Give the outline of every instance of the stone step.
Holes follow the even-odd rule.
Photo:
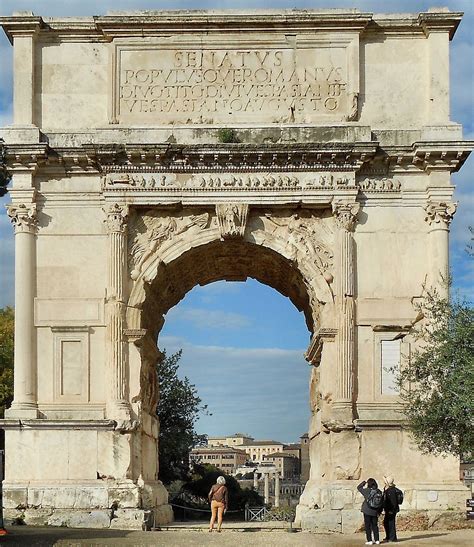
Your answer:
[[[301,531],[301,528],[291,525],[287,522],[278,521],[260,522],[247,522],[243,521],[237,522],[224,522],[222,528],[223,530],[240,532],[249,531],[279,531],[286,532],[291,530],[296,531]],[[201,531],[206,532],[209,526],[209,522],[194,521],[188,521],[186,522],[174,522],[170,524],[157,527],[153,530],[168,531]]]

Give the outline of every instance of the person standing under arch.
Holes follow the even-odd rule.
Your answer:
[[[223,515],[227,509],[228,501],[228,491],[225,485],[226,482],[224,476],[218,476],[216,483],[212,486],[208,495],[208,499],[211,505],[211,518],[209,528],[209,532],[212,532],[217,516],[217,532],[221,532],[222,523],[223,519]]]

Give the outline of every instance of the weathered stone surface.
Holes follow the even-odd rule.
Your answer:
[[[155,516],[155,526],[164,525],[174,521],[174,517],[173,510],[171,505],[162,505],[154,510]]]
[[[343,431],[332,436],[331,443],[331,461],[334,462],[334,478],[337,480],[350,480],[359,479],[361,471],[361,444],[360,435],[352,431]]]
[[[353,500],[354,494],[352,490],[346,489],[332,489],[329,493],[329,504],[331,509],[339,510],[353,507]]]
[[[352,534],[364,530],[364,524],[363,515],[360,510],[356,509],[350,509],[341,511],[342,527],[342,532],[346,534]]]
[[[320,532],[342,532],[342,518],[341,511],[321,510],[309,510],[301,516],[301,525],[303,529],[314,530]]]
[[[29,508],[24,510],[23,519],[25,524],[31,526],[47,526],[49,519],[55,510],[52,508],[45,508],[47,509],[39,508]]]
[[[110,524],[110,527],[116,529],[128,529],[141,530],[150,529],[153,524],[153,512],[149,510],[135,509],[118,509],[113,512],[113,517]]]
[[[101,510],[88,511],[74,510],[55,510],[53,514],[47,519],[47,524],[51,526],[61,526],[75,528],[109,528],[110,526],[112,515],[112,511],[103,509]]]
[[[8,486],[3,492],[2,498],[3,502],[3,507],[10,509],[23,508],[27,507],[28,490],[26,487],[22,487],[16,488]]]

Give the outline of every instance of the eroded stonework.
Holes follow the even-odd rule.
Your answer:
[[[286,295],[304,315],[311,338],[306,357],[310,365],[310,476],[296,512],[303,528],[352,532],[360,526],[359,498],[355,488],[361,477],[391,474],[405,493],[404,510],[431,512],[432,521],[443,510],[462,505],[467,492],[458,480],[458,461],[421,455],[408,436],[386,361],[387,351],[397,364],[413,347],[410,331],[425,284],[438,286],[448,270],[449,226],[456,209],[450,175],[462,166],[472,147],[449,117],[449,44],[462,15],[443,10],[410,15],[375,15],[354,10],[300,11],[253,12],[146,12],[63,20],[24,14],[0,19],[14,48],[14,125],[2,130],[1,157],[13,177],[8,214],[15,230],[16,298],[14,401],[1,425],[6,430],[5,517],[22,517],[28,523],[83,527],[138,528],[169,522],[173,517],[166,490],[159,479],[156,363],[160,357],[159,336],[166,313],[196,285],[254,278]]]

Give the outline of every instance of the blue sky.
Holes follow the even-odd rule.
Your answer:
[[[160,339],[160,346],[171,352],[183,347],[181,374],[187,375],[196,386],[204,402],[208,404],[213,416],[203,416],[198,425],[199,432],[218,435],[244,431],[258,438],[273,438],[285,441],[293,441],[306,431],[309,417],[308,402],[309,368],[303,358],[309,336],[303,317],[288,300],[275,291],[254,281],[243,283],[218,283],[193,289],[180,304],[169,312]],[[354,7],[370,12],[419,12],[439,4],[466,13],[451,45],[451,119],[464,125],[464,138],[474,139],[473,83],[474,63],[474,0],[447,0],[309,1],[203,1],[51,0],[40,2],[33,0],[1,0],[0,15],[10,15],[13,11],[30,10],[42,16],[69,16],[102,14],[110,10],[157,9],[305,8]],[[461,172],[453,176],[459,207],[452,224],[451,237],[451,264],[455,287],[470,300],[474,300],[474,261],[468,259],[465,248],[469,238],[468,225],[474,224],[474,192],[473,175],[474,157],[470,157]],[[12,230],[3,208],[9,198],[4,198],[0,203],[0,307],[13,304],[13,272],[14,250]],[[0,38],[0,127],[12,123],[12,76],[11,47],[3,34]]]

